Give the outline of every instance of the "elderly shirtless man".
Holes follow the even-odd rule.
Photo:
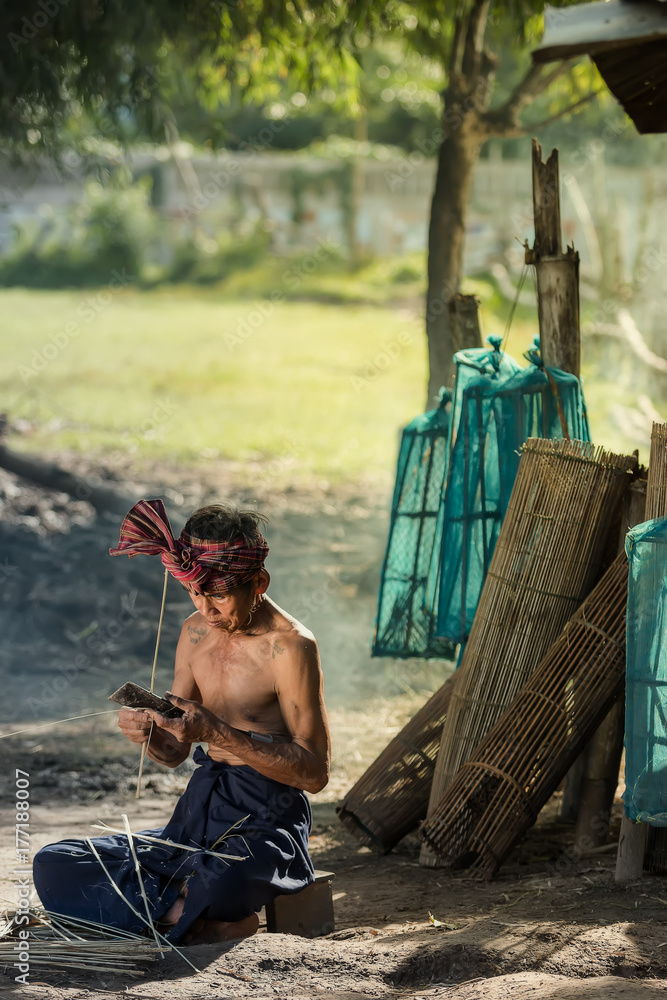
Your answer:
[[[191,943],[239,938],[257,931],[257,911],[278,894],[299,891],[314,879],[307,847],[312,815],[305,792],[318,793],[328,782],[330,748],[317,646],[312,634],[266,595],[270,577],[263,564],[269,549],[259,530],[260,515],[217,504],[196,511],[175,540],[161,500],[136,503],[123,522],[119,545],[110,554],[159,554],[166,569],[186,587],[196,609],[183,625],[176,652],[174,680],[167,698],[184,713],[176,719],[152,711],[124,709],[119,712],[120,731],[135,744],[147,743],[147,755],[160,764],[175,768],[188,757],[193,743],[207,743],[207,754],[198,746],[193,757],[198,766],[166,827],[145,833],[198,851],[138,840],[134,842],[152,918],[171,941]],[[46,847],[35,856],[34,875],[37,890],[47,910],[140,932],[145,929],[145,905],[126,836],[114,835],[93,840],[97,852],[124,898],[114,888],[85,841],[65,841]],[[233,856],[224,860],[210,852]]]

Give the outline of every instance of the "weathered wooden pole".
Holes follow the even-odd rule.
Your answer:
[[[535,266],[538,298],[538,312],[541,352],[545,365],[580,375],[579,274],[579,255],[572,246],[562,253],[560,207],[558,150],[554,148],[545,163],[542,159],[542,150],[536,139],[532,140],[532,172],[535,240],[532,249],[526,244],[525,261]]]
[[[483,343],[482,325],[480,311],[480,299],[475,295],[458,293],[447,301],[452,334],[453,353],[464,349],[482,347]]]
[[[585,852],[604,843],[608,833],[613,803],[618,781],[625,726],[625,702],[622,696],[608,714],[592,738],[584,755],[583,778],[580,793],[580,805],[576,822],[574,841],[577,850]],[[638,480],[630,485],[625,497],[618,551],[623,551],[627,530],[643,521],[646,502],[646,480]],[[625,843],[627,849],[627,836]]]
[[[563,254],[561,224],[558,150],[554,148],[546,161],[542,161],[542,149],[537,140],[532,139],[532,170],[534,233],[534,247],[525,246],[525,262],[535,267],[538,302],[538,315],[541,353],[544,364],[580,376],[579,273],[579,254],[570,246]],[[566,821],[575,822],[578,811],[585,764],[585,751],[570,770],[565,786],[560,816]]]

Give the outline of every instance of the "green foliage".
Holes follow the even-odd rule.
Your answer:
[[[269,243],[269,234],[258,226],[255,231],[246,236],[222,235],[216,240],[201,237],[199,233],[191,234],[176,245],[171,263],[166,269],[163,275],[163,280],[169,283],[187,282],[205,285],[218,283],[237,271],[242,271],[253,267],[261,261],[268,251]]]
[[[0,284],[47,288],[92,286],[109,283],[114,271],[129,273],[135,279],[141,274],[147,250],[156,231],[156,222],[150,207],[150,184],[148,180],[129,186],[116,184],[105,187],[94,181],[87,183],[80,201],[66,210],[57,212],[50,206],[45,206],[41,224],[18,225],[13,247],[7,255],[0,259]]]
[[[210,285],[222,281],[235,272],[256,265],[268,251],[269,235],[260,225],[249,230],[230,221],[216,220],[215,238],[198,227],[178,233],[151,208],[151,177],[146,177],[133,184],[126,183],[126,179],[116,177],[112,184],[104,186],[94,181],[88,182],[79,201],[63,210],[44,205],[40,222],[18,225],[11,251],[0,259],[0,285],[38,288],[91,287],[108,284],[118,272],[140,285],[186,282]]]

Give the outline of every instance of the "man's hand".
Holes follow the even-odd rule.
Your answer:
[[[119,711],[118,725],[125,736],[133,742],[141,745],[146,742],[150,734],[152,722],[150,717],[146,711],[138,709],[124,708]]]
[[[155,725],[166,731],[176,738],[180,743],[209,743],[216,739],[216,745],[220,745],[221,732],[225,727],[225,723],[198,702],[179,697],[170,692],[165,692],[165,698],[184,712],[183,716],[176,718],[169,718],[154,710],[146,710],[144,714],[154,721]]]

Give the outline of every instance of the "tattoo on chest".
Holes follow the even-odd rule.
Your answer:
[[[196,644],[200,642],[207,634],[207,630],[202,627],[188,626],[188,633],[191,644]]]
[[[277,640],[275,640],[273,645],[272,652],[272,658],[276,658],[276,657],[284,652],[284,647],[280,646]]]

